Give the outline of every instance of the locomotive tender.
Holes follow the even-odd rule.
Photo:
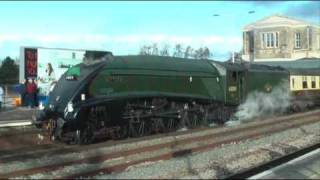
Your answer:
[[[151,56],[113,56],[101,61],[98,60],[79,64],[69,69],[59,80],[49,95],[49,102],[33,121],[37,127],[46,127],[53,139],[57,138],[64,141],[84,144],[92,142],[97,137],[121,138],[129,136],[137,137],[155,133],[173,131],[183,127],[192,128],[213,123],[223,123],[227,121],[240,103],[244,102],[248,94],[254,91],[271,92],[273,88],[279,85],[284,81],[289,81],[289,72],[282,68],[263,65],[220,62],[209,60],[195,60],[171,57]]]

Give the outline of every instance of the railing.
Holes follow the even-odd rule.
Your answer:
[[[18,85],[2,85],[3,90],[4,90],[2,106],[3,109],[8,108],[16,107],[16,98],[20,98],[20,94],[17,92],[16,87]]]
[[[22,102],[20,93],[18,91],[18,87],[17,89],[18,84],[14,84],[16,85],[2,85],[2,87],[4,91],[2,106],[3,109],[9,108],[10,109],[14,108],[21,105]],[[46,101],[45,102],[46,97],[44,96],[39,96],[38,94],[38,103],[35,104],[39,104],[40,102],[45,103]],[[21,101],[18,103],[15,101],[19,99]]]

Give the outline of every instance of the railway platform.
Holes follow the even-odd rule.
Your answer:
[[[268,170],[256,175],[250,177],[249,179],[320,179],[320,148],[319,148],[315,150],[297,158],[290,161],[286,163]]]
[[[0,127],[14,126],[29,125],[30,125],[32,121],[32,117],[38,110],[39,112],[38,108],[19,107],[7,107],[1,110],[0,113]]]

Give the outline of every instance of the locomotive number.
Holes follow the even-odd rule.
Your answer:
[[[233,92],[237,91],[237,87],[235,86],[229,86],[229,89],[228,87],[229,92]]]

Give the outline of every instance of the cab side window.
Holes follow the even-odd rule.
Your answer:
[[[232,81],[237,81],[237,73],[236,72],[232,72]]]

